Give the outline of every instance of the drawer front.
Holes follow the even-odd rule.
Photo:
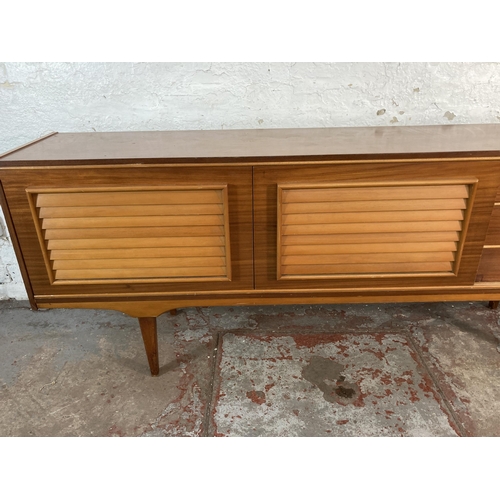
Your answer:
[[[264,289],[331,289],[354,288],[373,289],[389,287],[444,286],[473,285],[495,197],[498,175],[488,162],[397,163],[377,164],[344,164],[320,166],[304,166],[291,168],[257,167],[254,182],[255,241],[266,244],[256,244],[256,287]]]
[[[153,294],[253,288],[252,195],[252,168],[213,167],[209,169],[194,167],[147,166],[131,167],[112,167],[60,168],[11,172],[3,178],[4,189],[34,293],[39,296],[54,295]]]

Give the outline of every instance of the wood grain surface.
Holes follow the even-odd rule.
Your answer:
[[[235,159],[251,161],[289,160],[334,159],[358,158],[362,159],[440,157],[500,156],[500,124],[468,125],[360,127],[356,128],[326,128],[176,131],[60,133],[34,143],[0,158],[0,166],[41,164],[88,163],[99,162],[109,163],[132,162],[143,163],[174,160],[200,163],[208,161],[229,161],[234,163]]]

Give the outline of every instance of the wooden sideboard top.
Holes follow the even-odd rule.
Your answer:
[[[266,129],[240,130],[166,131],[71,133],[56,133],[6,153],[0,157],[0,167],[31,165],[49,165],[107,163],[151,163],[160,161],[181,163],[196,162],[247,162],[295,160],[328,160],[388,158],[463,157],[500,157],[500,124],[479,124],[475,125],[409,126],[342,128]]]

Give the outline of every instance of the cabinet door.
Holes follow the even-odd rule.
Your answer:
[[[494,201],[499,173],[491,162],[394,162],[268,167],[255,168],[254,191],[255,226],[256,287],[262,289],[310,289],[361,288],[365,289],[458,286],[473,285]]]
[[[7,172],[3,181],[4,189],[35,295],[154,294],[174,292],[243,289],[253,287],[251,190],[252,184],[252,168],[209,167],[117,166],[100,168],[92,167],[36,169]]]

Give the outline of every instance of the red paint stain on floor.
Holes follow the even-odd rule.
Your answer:
[[[248,398],[253,402],[260,405],[266,402],[265,392],[261,391],[257,391],[253,390],[252,391],[248,391],[246,394],[247,398]]]

